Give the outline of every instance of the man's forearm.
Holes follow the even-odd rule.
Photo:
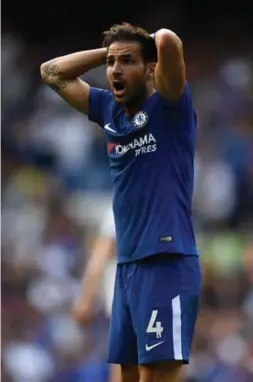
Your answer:
[[[91,260],[88,264],[83,276],[82,280],[81,291],[82,296],[86,298],[90,298],[93,299],[97,293],[103,271],[103,264],[101,267],[101,262],[99,261],[99,257],[95,260],[96,259],[91,259]]]
[[[115,249],[114,248],[114,240],[110,238],[100,238],[97,242],[94,248],[83,275],[82,282],[82,292],[83,297],[92,299],[96,294],[98,290],[103,272],[106,265],[110,258],[114,256]]]
[[[46,62],[41,65],[41,73],[43,80],[47,81],[51,77],[58,77],[60,81],[65,81],[77,78],[88,71],[104,64],[106,60],[107,52],[107,48],[99,48],[101,49],[90,50],[78,52],[72,54],[59,57]]]

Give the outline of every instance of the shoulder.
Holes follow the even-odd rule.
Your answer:
[[[114,101],[113,98],[111,91],[104,89],[94,87],[90,87],[89,97],[89,101],[91,108],[94,104],[97,106],[104,107]]]
[[[192,102],[191,97],[191,91],[188,83],[186,80],[184,90],[179,100],[175,101],[169,101],[162,96],[159,92],[156,92],[157,102],[159,104],[164,107],[171,108],[180,108],[189,105],[191,105]]]
[[[112,96],[111,90],[110,92],[109,90],[95,87],[90,87],[90,91],[89,95],[91,98],[94,97],[99,97],[105,99],[110,99],[114,98]]]
[[[158,107],[164,116],[176,116],[180,117],[180,120],[186,120],[192,124],[192,125],[196,125],[197,121],[197,117],[194,108],[192,100],[191,92],[189,84],[185,82],[184,92],[183,93],[178,101],[169,101],[164,98],[157,92],[157,99],[156,103]]]
[[[156,97],[156,113],[161,115],[161,121],[169,127],[176,126],[176,128],[170,128],[169,130],[170,132],[177,131],[195,131],[197,124],[197,116],[193,106],[190,87],[186,81],[184,91],[179,100],[177,101],[169,101],[164,98],[157,92]]]
[[[102,128],[104,121],[104,116],[108,109],[113,106],[114,102],[112,94],[109,90],[99,88],[91,87],[90,86],[89,97],[89,113],[88,118],[93,122],[97,122]]]

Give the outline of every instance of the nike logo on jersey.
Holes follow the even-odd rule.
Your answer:
[[[112,132],[116,133],[117,132],[110,127],[111,123],[109,123],[105,125],[104,128],[105,129]]]
[[[146,349],[145,347],[146,351],[149,351],[158,346],[162,344],[163,342],[164,344],[164,341],[160,341],[162,342],[159,342],[155,344],[148,346],[150,345],[146,344]]]

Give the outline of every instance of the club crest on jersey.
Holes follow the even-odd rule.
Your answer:
[[[137,128],[141,128],[145,126],[147,124],[148,120],[148,116],[146,112],[142,111],[139,112],[134,116],[132,121],[134,126]]]

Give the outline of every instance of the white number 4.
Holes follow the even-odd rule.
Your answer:
[[[159,338],[161,338],[161,335],[164,329],[162,326],[160,321],[156,321],[156,319],[158,314],[158,310],[153,310],[151,316],[147,329],[147,333],[156,333],[156,337]]]

